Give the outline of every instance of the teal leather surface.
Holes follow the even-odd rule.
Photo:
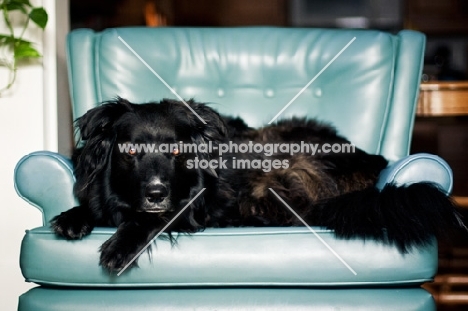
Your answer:
[[[143,289],[133,290],[115,289],[111,290],[81,289],[72,290],[35,288],[20,296],[18,311],[129,311],[140,311],[165,310],[169,311],[208,310],[215,310],[222,311],[226,310],[303,311],[345,310],[376,311],[436,311],[434,300],[430,294],[422,289],[344,289],[332,290],[322,289],[318,290],[308,289],[258,289],[254,288],[218,289],[163,289],[155,290]]]
[[[435,183],[448,194],[451,193],[453,185],[453,174],[451,169],[447,162],[438,156],[424,153],[420,153],[411,155],[391,164],[381,172],[377,185],[378,188],[382,188],[386,183],[403,184],[409,184],[422,181]]]
[[[155,72],[184,99],[192,98],[209,104],[221,113],[241,116],[252,126],[258,127],[266,124],[291,100],[355,37],[354,42],[283,112],[282,119],[293,115],[315,117],[332,123],[355,144],[368,152],[381,154],[393,162],[408,154],[416,101],[418,94],[425,42],[424,34],[412,31],[403,31],[395,35],[383,32],[367,30],[272,28],[118,28],[96,33],[88,29],[74,31],[68,36],[69,78],[75,118],[102,101],[121,96],[137,103],[177,97],[156,77]]]
[[[96,228],[90,235],[79,241],[67,241],[57,237],[47,228],[42,227],[27,231],[22,243],[20,263],[23,275],[29,281],[46,285],[92,287],[144,287],[227,286],[317,286],[323,287],[356,286],[418,285],[433,278],[437,268],[437,242],[423,248],[413,249],[410,253],[403,255],[394,248],[371,241],[364,241],[359,239],[339,240],[334,237],[333,232],[316,228],[312,229],[356,272],[356,275],[350,270],[311,232],[306,228],[241,228],[209,229],[191,236],[183,235],[179,237],[177,246],[172,247],[168,241],[158,240],[149,255],[145,253],[139,258],[139,268],[133,268],[126,271],[120,276],[110,275],[98,265],[100,245],[114,233],[116,229],[106,228]]]
[[[23,157],[17,164],[14,171],[14,183],[16,191],[19,196],[40,210],[43,216],[43,225],[47,225],[53,217],[70,208],[77,205],[76,199],[73,194],[73,187],[75,180],[71,160],[57,153],[45,151],[40,151],[29,154]]]

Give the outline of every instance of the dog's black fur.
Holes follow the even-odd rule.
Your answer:
[[[180,142],[202,144],[211,141],[214,145],[228,141],[264,143],[303,141],[313,143],[350,143],[329,125],[306,119],[293,119],[260,129],[249,129],[242,120],[222,117],[206,105],[189,101],[190,107],[204,120],[205,124],[181,102],[166,99],[159,103],[133,104],[121,98],[90,110],[76,122],[82,139],[73,156],[76,177],[75,192],[80,205],[58,215],[50,222],[54,232],[68,239],[79,239],[90,233],[95,226],[117,226],[117,232],[101,246],[100,265],[111,271],[119,271],[185,206],[204,188],[204,192],[166,229],[166,233],[177,232],[193,233],[209,227],[246,226],[299,226],[303,225],[268,188],[273,190],[309,224],[333,229],[338,237],[373,239],[396,246],[403,252],[410,251],[411,247],[424,245],[448,228],[463,226],[454,206],[448,197],[433,184],[421,183],[404,186],[387,185],[380,191],[374,186],[380,171],[388,165],[382,156],[368,154],[361,150],[347,154],[287,155],[280,152],[269,157],[263,154],[236,154],[222,155],[227,161],[228,169],[187,168],[188,160],[217,158],[216,152],[179,153],[177,149],[167,153],[121,152],[117,145],[124,143],[166,144]],[[261,169],[233,169],[231,164],[233,157],[254,160],[276,159],[287,162],[289,166],[265,172]]]

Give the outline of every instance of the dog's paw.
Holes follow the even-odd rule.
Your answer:
[[[52,229],[57,235],[62,236],[68,239],[80,239],[84,236],[89,234],[93,229],[94,226],[90,220],[83,214],[79,208],[76,207],[74,208],[62,213],[51,220],[50,225]]]
[[[101,251],[100,260],[99,264],[104,268],[110,272],[118,272],[125,268],[127,265],[132,266],[137,266],[137,257],[139,250],[138,244],[126,243],[118,238],[118,236],[114,235],[102,245],[100,251]]]

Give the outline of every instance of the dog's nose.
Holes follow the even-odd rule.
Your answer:
[[[148,186],[147,184],[145,195],[148,201],[152,203],[158,203],[163,201],[165,197],[167,197],[168,193],[167,188],[162,184],[149,184]]]

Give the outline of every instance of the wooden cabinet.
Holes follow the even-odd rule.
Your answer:
[[[412,152],[417,152],[424,151],[438,154],[448,162],[452,169],[454,174],[454,192],[456,201],[461,205],[468,208],[468,91],[468,81],[450,82],[439,82],[422,83],[420,89],[420,93],[417,110],[417,116],[413,138]]]

